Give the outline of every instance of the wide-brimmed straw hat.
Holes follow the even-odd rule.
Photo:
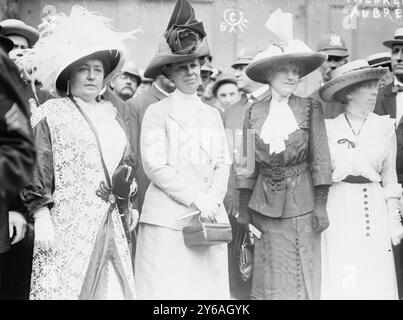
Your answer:
[[[20,20],[14,19],[7,19],[0,22],[0,26],[2,27],[0,34],[7,36],[10,35],[19,35],[27,39],[28,45],[30,47],[31,47],[37,42],[39,38],[39,34],[38,30],[31,26]]]
[[[126,60],[128,50],[124,41],[131,38],[134,32],[122,33],[117,32],[111,24],[111,20],[77,5],[72,7],[70,16],[59,13],[49,17],[49,21],[41,26],[41,37],[29,54],[25,55],[21,59],[36,68],[35,76],[39,82],[43,84],[43,89],[56,96],[62,96],[66,94],[67,88],[67,81],[69,77],[69,72],[74,64],[84,59],[93,57],[102,61],[107,68],[104,73],[104,86],[120,71]]]
[[[366,58],[370,66],[374,68],[375,67],[380,67],[378,66],[386,67],[390,69],[391,69],[391,52],[389,51],[385,51],[387,52],[382,52],[376,53],[371,55]]]
[[[387,40],[383,42],[383,45],[389,48],[393,48],[391,47],[395,44],[403,44],[403,28],[398,28],[397,30],[396,28],[394,35],[394,39]]]
[[[382,67],[372,68],[369,65],[367,60],[363,59],[358,59],[337,68],[331,74],[331,80],[326,83],[320,88],[319,93],[322,99],[329,102],[333,100],[340,102],[343,102],[346,94],[351,86],[371,80],[380,80],[387,70],[388,69]]]
[[[296,64],[300,71],[300,78],[301,78],[312,72],[325,62],[327,58],[327,54],[313,52],[306,44],[299,40],[293,40],[286,46],[282,46],[275,44],[270,45],[267,50],[258,53],[252,62],[248,66],[246,69],[246,73],[249,78],[255,81],[262,83],[267,84],[267,71],[277,65],[290,62]]]
[[[198,22],[195,17],[194,9],[187,0],[178,0],[173,12],[169,23],[164,35],[164,39],[160,42],[157,54],[151,59],[143,75],[148,78],[155,78],[162,73],[162,67],[167,64],[178,63],[209,56],[210,51],[202,21]]]

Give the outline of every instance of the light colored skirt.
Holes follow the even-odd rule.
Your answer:
[[[321,299],[398,299],[397,285],[390,233],[390,223],[388,215],[386,202],[381,185],[377,183],[361,184],[352,184],[341,182],[333,185],[330,189],[328,198],[327,209],[329,220],[329,227],[322,235],[322,276]]]
[[[190,248],[185,245],[182,231],[175,230],[150,224],[140,223],[135,261],[136,298],[144,300],[152,299],[156,300],[179,299],[183,300],[204,299],[229,299],[229,290],[227,245],[200,246]]]

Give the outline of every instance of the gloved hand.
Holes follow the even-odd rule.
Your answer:
[[[132,182],[134,177],[134,171],[132,167],[128,165],[125,164],[118,167],[115,171],[112,177],[112,193],[118,197],[121,198],[126,198],[129,196]]]
[[[27,228],[27,222],[23,215],[21,213],[14,211],[9,211],[9,235],[12,240],[11,244],[13,245],[13,244],[17,243],[23,239],[25,235]]]
[[[53,222],[51,220],[50,213],[48,207],[42,207],[35,212],[33,216],[34,218],[35,240],[39,248],[45,251],[49,250],[53,247],[55,238]]]
[[[205,220],[214,220],[219,211],[219,205],[213,198],[206,194],[201,194],[193,201],[193,205],[201,212],[201,218]]]
[[[252,194],[252,190],[248,189],[244,188],[246,189],[240,189],[239,198],[239,213],[237,218],[237,222],[242,225],[249,230],[248,227],[250,220],[250,216],[248,204]]]
[[[403,227],[401,222],[401,218],[399,204],[399,199],[397,198],[388,198],[387,200],[388,212],[390,220],[390,224],[391,236],[392,244],[395,246],[399,245],[400,242],[403,237]]]
[[[315,189],[315,206],[313,212],[313,231],[319,233],[323,232],[329,226],[329,222],[326,209],[327,199],[329,186],[316,186]]]

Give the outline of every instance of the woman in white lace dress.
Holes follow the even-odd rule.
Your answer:
[[[40,39],[33,57],[37,63],[37,75],[45,89],[57,94],[58,98],[49,100],[37,109],[31,117],[38,154],[38,162],[34,178],[23,191],[24,201],[35,222],[35,240],[30,299],[131,299],[135,298],[133,273],[127,234],[130,223],[126,224],[119,215],[131,216],[130,193],[133,189],[133,163],[130,158],[126,129],[112,103],[98,99],[101,89],[121,67],[125,59],[124,47],[103,20],[80,7],[73,7],[71,17],[60,17],[58,28],[69,30],[80,21],[86,21],[83,33],[88,39],[86,46],[80,41],[66,35],[66,41],[71,41],[69,46],[49,47],[55,39],[51,36]],[[100,32],[106,39],[94,39],[89,36]],[[61,36],[62,30],[54,28],[54,36]],[[52,51],[54,56],[49,60]]]
[[[397,181],[395,166],[396,156],[396,140],[393,120],[373,114],[379,81],[385,72],[383,68],[370,69],[366,60],[356,60],[335,70],[330,81],[320,90],[321,97],[327,101],[336,100],[346,104],[345,111],[334,119],[326,120],[326,124],[333,171],[332,180],[333,184],[329,191],[327,210],[329,218],[329,227],[322,235],[322,280],[321,299],[398,299],[392,244],[397,245],[400,241],[403,231],[400,221],[399,202],[401,195],[401,188]]]

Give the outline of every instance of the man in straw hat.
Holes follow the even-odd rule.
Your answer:
[[[387,116],[380,116],[373,113],[380,79],[385,75],[387,69],[381,67],[371,68],[366,59],[358,59],[336,69],[331,75],[331,79],[320,90],[321,97],[326,101],[336,100],[342,103],[345,107],[342,113],[335,118],[326,120],[327,137],[331,153],[332,171],[332,185],[329,191],[329,199],[327,206],[330,223],[329,227],[322,236],[322,282],[321,299],[370,299],[389,300],[398,298],[397,285],[392,246],[398,245],[403,235],[399,204],[403,189],[398,182],[395,168],[396,154],[396,141],[394,121]]]
[[[399,28],[395,30],[394,38],[383,42],[384,46],[388,47],[391,51],[391,66],[394,77],[393,82],[386,86],[379,89],[376,106],[374,112],[380,115],[384,115],[388,114],[391,118],[396,119],[395,127],[396,127],[397,146],[396,169],[399,183],[403,184],[403,99],[403,28]],[[403,247],[402,245],[394,249],[400,300],[403,298]]]
[[[383,87],[393,82],[394,77],[391,66],[391,54],[390,50],[385,52],[381,52],[377,53],[371,55],[366,58],[368,62],[371,67],[376,68],[380,66],[383,67],[387,68],[387,71],[384,76],[383,76],[379,85],[379,87]]]
[[[340,66],[346,64],[348,60],[349,53],[344,40],[342,39],[340,35],[332,31],[328,31],[322,35],[317,44],[316,52],[321,52],[327,54],[327,59],[325,63],[319,68],[322,78],[320,83],[320,87],[309,95],[312,97],[320,102],[321,102],[324,114],[325,119],[333,118],[339,114],[343,108],[342,104],[334,101],[328,102],[322,100],[319,94],[319,90],[326,82],[330,80],[330,73]]]
[[[10,278],[13,274],[10,270],[22,268],[14,262],[21,263],[21,259],[17,260],[10,258],[10,247],[23,239],[27,225],[25,219],[21,214],[8,211],[14,209],[12,203],[24,185],[31,176],[36,159],[36,155],[29,118],[28,104],[23,94],[23,84],[19,76],[17,67],[9,58],[6,52],[0,47],[0,178],[1,182],[0,191],[0,299],[22,299],[21,295],[14,295],[18,289],[10,286]],[[6,46],[7,51],[12,49],[12,41],[0,36],[1,47]],[[28,285],[23,281],[30,276],[25,274],[23,279],[14,279],[13,285]],[[32,254],[24,259],[31,259]],[[21,276],[18,272],[14,275]]]
[[[277,9],[270,17],[266,24],[279,30],[289,30],[287,36],[281,37],[282,44],[272,44],[264,51],[258,54],[247,68],[246,73],[252,80],[270,85],[270,96],[265,100],[254,104],[246,111],[243,130],[244,143],[243,148],[244,156],[257,161],[254,170],[238,171],[237,186],[240,191],[239,200],[239,216],[244,224],[252,223],[261,233],[255,240],[253,273],[251,297],[255,299],[318,299],[320,290],[320,244],[321,232],[327,228],[328,222],[326,211],[327,194],[331,181],[330,158],[322,109],[320,103],[310,98],[302,98],[294,95],[300,79],[312,72],[325,62],[326,58],[325,54],[312,51],[304,42],[293,38],[292,15]],[[246,152],[254,147],[254,158]]]

